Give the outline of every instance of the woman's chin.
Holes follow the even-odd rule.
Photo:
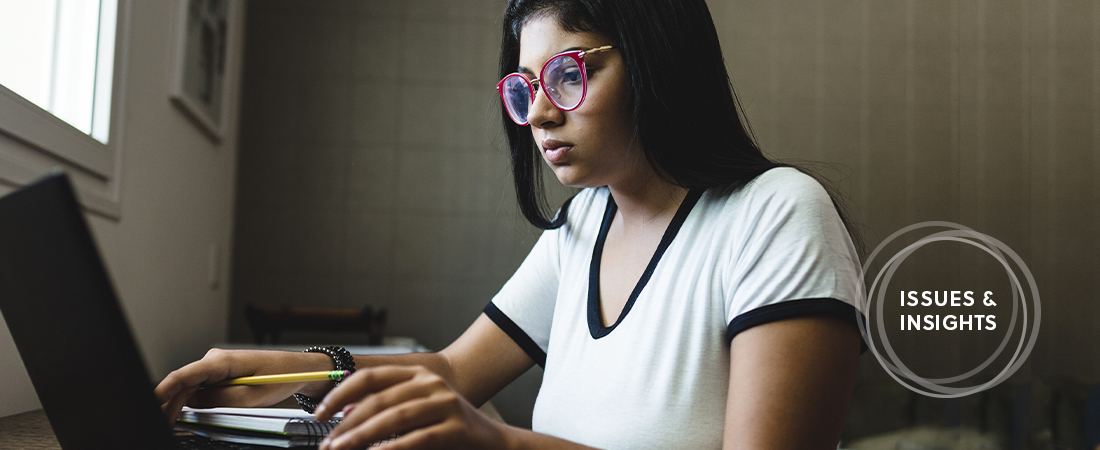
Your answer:
[[[574,188],[582,188],[593,187],[588,179],[581,174],[573,167],[566,165],[561,166],[552,167],[556,177],[563,186]]]

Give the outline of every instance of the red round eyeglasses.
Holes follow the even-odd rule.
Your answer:
[[[612,50],[614,46],[604,46],[585,50],[566,51],[553,56],[543,65],[538,78],[531,80],[521,73],[513,73],[506,76],[497,84],[496,88],[511,119],[521,127],[529,124],[529,111],[536,97],[535,83],[545,90],[547,97],[554,106],[563,111],[571,111],[580,106],[586,96],[587,88],[587,71],[585,65],[586,56],[596,53]]]

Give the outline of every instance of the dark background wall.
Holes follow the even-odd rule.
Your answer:
[[[523,259],[539,234],[517,212],[501,135],[495,89],[501,1],[258,1],[249,3],[242,127],[230,340],[249,341],[252,337],[242,315],[244,304],[266,305],[388,308],[388,335],[413,337],[432,350],[440,350],[464,331]],[[493,402],[508,418],[527,424],[541,375],[537,368],[509,389],[521,392]],[[287,334],[281,341],[363,343],[361,336]]]
[[[1097,252],[1100,240],[1100,3],[1089,1],[910,1],[888,2],[864,1],[745,1],[711,2],[735,85],[764,149],[780,157],[824,161],[840,167],[831,173],[838,187],[848,192],[855,217],[863,226],[870,248],[895,231],[918,222],[938,219],[960,223],[999,239],[1020,255],[1034,273],[1042,298],[1042,326],[1035,350],[1020,374],[1062,373],[1094,380],[1100,377],[1100,359],[1093,353],[1091,326],[1100,316]],[[918,253],[913,266],[922,269],[901,277],[900,284],[919,289],[969,289],[984,284],[1008,291],[1005,273],[993,259],[977,251],[959,250],[959,258],[945,258],[942,250],[931,250],[922,264]],[[933,372],[952,369],[938,363],[953,360],[966,370],[983,361],[1004,335],[978,332],[961,340],[910,333],[898,334],[902,344]],[[864,358],[865,375],[883,373],[874,359]],[[1010,312],[999,315],[1005,326]]]
[[[1031,267],[1042,295],[1042,332],[1019,378],[1058,372],[1096,381],[1100,375],[1091,324],[1100,317],[1098,244],[1100,203],[1100,3],[1083,0],[964,1],[928,0],[715,1],[709,2],[736,90],[762,148],[774,157],[794,162],[810,159],[845,197],[870,249],[899,228],[927,220],[955,221],[1004,241]],[[244,304],[360,307],[366,304],[390,309],[389,334],[412,336],[431,349],[442,349],[466,328],[521,261],[539,234],[522,220],[514,204],[494,89],[503,1],[410,0],[406,1],[257,1],[249,4],[242,108],[237,216],[230,339],[251,339],[241,314]],[[942,247],[913,257],[891,288],[1008,290],[1003,268],[977,250]],[[956,373],[999,342],[1003,334],[974,334],[964,338],[894,333],[895,347],[931,372]],[[493,400],[509,422],[527,427],[540,375],[536,368]],[[864,378],[886,376],[869,352],[863,359]]]

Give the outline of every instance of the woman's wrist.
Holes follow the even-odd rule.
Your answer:
[[[306,372],[332,370],[333,366],[333,362],[332,358],[325,354],[321,353],[293,352],[296,359],[294,372]],[[307,382],[301,384],[295,392],[319,400],[333,388],[334,384],[332,381],[325,380],[321,381]]]
[[[520,428],[511,426],[504,423],[493,421],[498,431],[502,450],[518,450],[523,448],[522,444],[522,437],[519,432],[522,431]]]

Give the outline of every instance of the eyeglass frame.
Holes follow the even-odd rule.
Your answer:
[[[534,104],[537,94],[534,88],[534,83],[539,83],[541,88],[541,80],[545,78],[544,73],[550,62],[562,56],[568,56],[576,62],[582,73],[582,94],[576,105],[570,108],[564,108],[555,101],[548,93],[545,97],[558,109],[562,111],[571,111],[577,109],[583,102],[586,97],[587,89],[588,74],[584,59],[590,54],[616,49],[612,44],[599,47],[583,50],[568,51],[556,54],[547,59],[539,73],[539,77],[530,80],[523,73],[515,72],[507,75],[498,82],[496,88],[509,118],[519,126],[526,126],[530,124],[530,111],[528,111],[528,119],[523,123],[518,123],[508,110],[508,102],[505,96],[503,86],[508,79],[515,76],[523,79],[529,91],[531,100],[529,107]]]

